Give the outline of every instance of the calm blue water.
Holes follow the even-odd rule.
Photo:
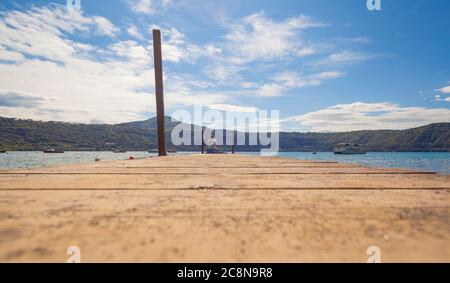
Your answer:
[[[427,153],[423,152],[419,153],[413,152],[372,152],[362,155],[336,155],[330,152],[318,152],[316,155],[309,152],[280,152],[279,156],[301,159],[312,160],[331,160],[343,162],[360,164],[377,167],[389,167],[433,171],[441,173],[450,173],[450,153],[435,152]],[[41,167],[45,166],[66,164],[85,163],[93,162],[96,157],[102,160],[124,160],[131,156],[136,158],[143,157],[157,156],[154,153],[140,152],[114,153],[110,152],[66,152],[62,154],[45,154],[41,152],[9,152],[5,154],[0,154],[0,169]],[[256,152],[240,152],[239,154],[260,155]],[[176,154],[192,154],[189,152],[182,152]]]
[[[365,165],[376,167],[385,167],[411,169],[427,171],[432,171],[440,173],[450,173],[450,152],[370,152],[360,155],[337,155],[331,152],[318,152],[317,154],[313,154],[310,152],[280,152],[279,156],[308,160],[328,160]]]

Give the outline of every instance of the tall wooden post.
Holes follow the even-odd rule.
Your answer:
[[[202,140],[201,153],[204,154],[205,143],[204,142],[204,135],[203,137],[204,133],[204,129],[202,125]]]
[[[155,93],[156,97],[157,119],[157,126],[158,148],[159,156],[166,156],[167,154],[166,148],[165,123],[164,103],[163,86],[163,77],[162,62],[161,39],[161,34],[160,30],[153,29],[153,42],[154,58],[155,80]]]

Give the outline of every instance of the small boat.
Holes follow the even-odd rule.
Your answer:
[[[158,153],[158,150],[156,149],[152,149],[148,150],[148,153]]]
[[[170,153],[177,153],[177,150],[175,149],[168,149],[167,152]]]
[[[113,153],[125,153],[128,151],[124,150],[114,150]]]
[[[64,150],[56,150],[52,148],[53,149],[47,150],[42,151],[45,153],[64,153]]]
[[[317,152],[312,152],[313,155],[317,154]]]
[[[364,154],[367,152],[361,144],[349,143],[340,143],[335,146],[334,151],[335,154]]]
[[[4,150],[0,150],[0,153],[6,153],[6,151]]]

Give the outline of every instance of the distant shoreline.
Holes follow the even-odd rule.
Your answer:
[[[367,152],[384,153],[449,153],[450,150],[446,151],[403,151],[389,151],[369,151]],[[290,153],[310,153],[314,152],[319,153],[331,153],[334,151],[325,151],[303,150],[287,150],[281,149],[277,152]],[[65,152],[113,152],[113,150],[65,150]],[[8,151],[7,149],[6,153],[11,152],[42,152],[42,150],[14,150]],[[177,152],[190,153],[200,153],[200,150],[182,150],[184,149],[178,150],[177,148]],[[235,152],[247,153],[246,152],[256,153],[260,151],[259,149],[255,150],[241,150],[235,149]],[[154,153],[147,150],[137,150],[131,149],[133,150],[126,150],[122,153],[131,152],[143,152]],[[224,151],[227,152],[229,151]]]
[[[114,125],[75,124],[60,122],[45,122],[7,118],[0,117],[0,150],[13,151],[37,151],[51,148],[68,151],[94,151],[133,150],[146,151],[157,147],[156,119],[152,118],[147,120]],[[338,143],[354,143],[363,145],[365,150],[371,152],[450,152],[450,123],[438,123],[405,130],[368,130],[347,132],[321,133],[279,132],[279,152],[331,152]],[[181,122],[173,122],[168,118],[166,122],[167,143],[168,149],[175,149],[179,151],[201,151],[201,145],[192,145],[194,140],[193,131],[197,126],[191,125],[191,144],[184,144],[180,146],[174,146],[170,137],[173,129],[178,126]],[[245,138],[245,145],[237,145],[236,150],[240,152],[252,152],[257,151],[267,146],[259,144],[250,145],[249,133],[216,130],[216,136],[241,135]],[[224,150],[231,149],[231,145],[224,146]],[[241,143],[235,140],[235,144]]]

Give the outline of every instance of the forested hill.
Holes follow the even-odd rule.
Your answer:
[[[99,124],[79,124],[59,122],[46,122],[5,118],[0,117],[0,150],[40,150],[50,148],[69,150],[111,150],[115,149],[132,150],[148,150],[156,147],[156,119],[152,118],[144,121],[126,123],[113,125]],[[337,143],[346,142],[363,144],[370,151],[450,151],[450,123],[438,123],[406,130],[387,130],[361,131],[334,133],[302,133],[280,132],[280,144],[281,150],[306,151],[331,151]],[[166,118],[167,134],[169,148],[175,148],[170,141],[170,132],[179,122],[172,122],[170,118]],[[237,150],[257,150],[258,146],[238,146]],[[178,150],[199,150],[199,147],[177,147]]]

